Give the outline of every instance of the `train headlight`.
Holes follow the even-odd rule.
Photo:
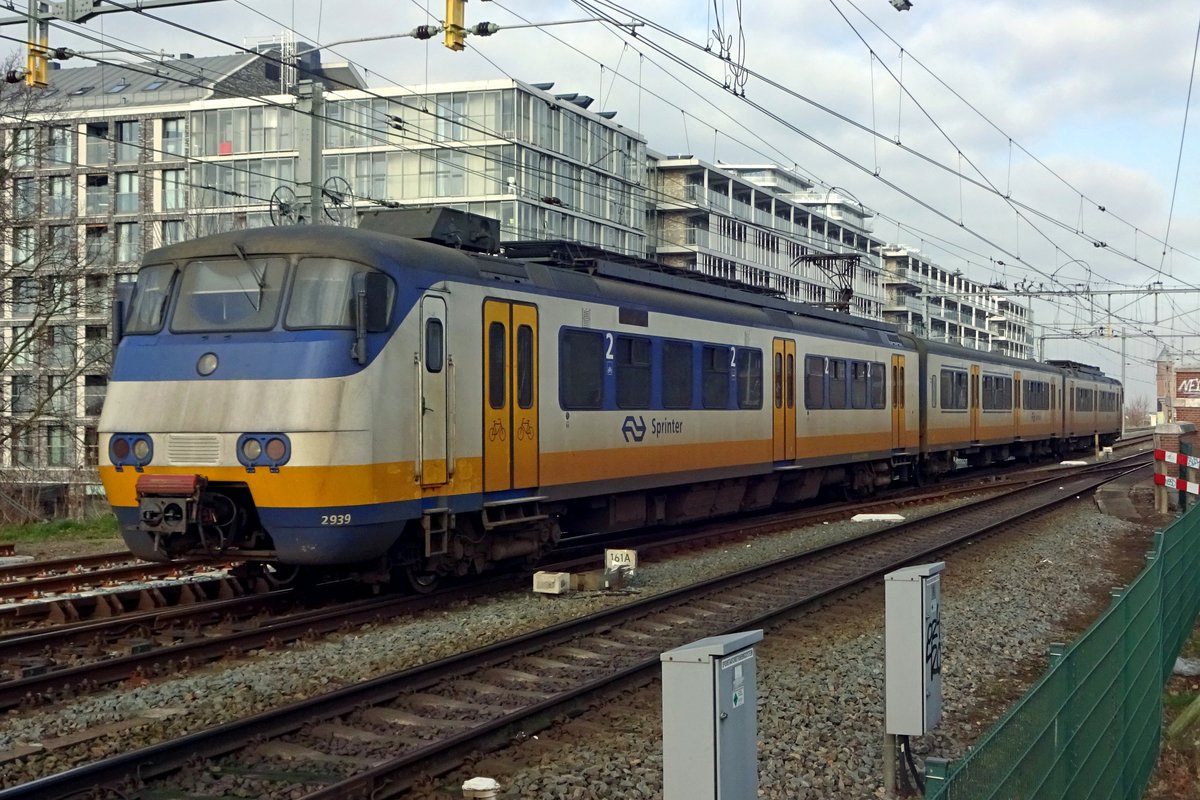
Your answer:
[[[251,472],[258,467],[268,467],[273,473],[290,460],[291,452],[290,439],[283,433],[245,433],[240,436],[237,443],[236,450],[239,461]]]
[[[153,440],[148,434],[140,433],[114,433],[110,439],[109,446],[109,454],[110,460],[119,470],[130,465],[139,471],[153,460]]]
[[[265,451],[268,459],[274,462],[282,462],[287,458],[288,447],[284,440],[276,437],[268,440],[266,446]]]
[[[218,365],[218,357],[213,353],[209,352],[202,355],[197,362],[197,372],[202,376],[207,376],[212,374],[216,369]]]

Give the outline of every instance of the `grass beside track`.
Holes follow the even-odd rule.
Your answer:
[[[115,518],[111,513],[78,520],[66,519],[0,527],[0,543],[28,544],[69,540],[78,541],[109,540],[120,538]]]

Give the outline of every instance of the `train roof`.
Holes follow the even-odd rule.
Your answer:
[[[756,292],[741,283],[708,281],[692,273],[590,249],[576,249],[568,256],[560,243],[518,243],[514,248],[507,244],[505,257],[478,254],[386,233],[338,227],[307,225],[250,229],[213,235],[152,250],[142,259],[146,264],[228,255],[240,251],[248,255],[320,253],[384,267],[389,264],[481,282],[497,281],[526,285],[556,296],[591,298],[616,304],[753,326],[773,326],[909,349],[913,346],[898,334],[895,326],[789,301],[775,295]]]

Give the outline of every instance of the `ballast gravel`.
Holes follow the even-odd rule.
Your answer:
[[[0,724],[0,751],[90,731],[95,738],[0,764],[0,783],[7,787],[393,671],[400,670],[625,602],[624,596],[582,592],[553,598],[516,592],[484,597],[463,606],[401,619],[276,652],[261,651],[245,659],[84,698],[35,713],[12,712]],[[1104,515],[1086,498],[1033,524],[1028,533],[987,539],[952,553],[943,576],[944,672],[944,720],[937,733],[914,745],[916,752],[957,758],[1045,666],[1048,645],[1084,628],[1098,596],[1130,579],[1141,566],[1130,561],[1117,575],[1110,555],[1136,537],[1132,550],[1143,551],[1150,529]],[[758,649],[760,798],[882,797],[883,592],[881,586],[844,597],[769,630]],[[660,696],[655,684],[622,701],[547,730],[519,746],[492,755],[424,790],[427,798],[459,797],[462,778],[478,773],[501,781],[501,797],[528,800],[628,800],[661,796]],[[884,525],[846,521],[813,526],[642,564],[634,587],[639,595],[663,591],[863,533]],[[954,506],[948,503],[905,513],[913,517]]]

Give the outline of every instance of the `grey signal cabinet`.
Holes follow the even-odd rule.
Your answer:
[[[743,800],[757,797],[756,657],[753,645],[763,639],[762,629],[702,639],[661,654],[662,672],[664,781],[664,800]]]
[[[888,734],[922,736],[938,724],[942,712],[942,640],[940,580],[944,561],[902,568],[885,575],[885,729]]]

